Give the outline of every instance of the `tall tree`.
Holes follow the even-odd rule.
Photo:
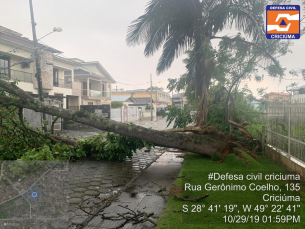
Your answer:
[[[145,47],[144,52],[145,56],[152,56],[163,44],[163,50],[157,66],[157,74],[160,74],[170,67],[174,59],[185,52],[187,50],[192,49],[194,53],[194,72],[196,83],[196,96],[200,97],[200,104],[197,111],[196,122],[196,126],[201,126],[204,122],[206,118],[208,109],[208,91],[210,84],[211,74],[215,65],[213,55],[208,52],[212,39],[223,39],[234,42],[238,41],[256,47],[265,53],[265,49],[256,44],[265,39],[263,14],[265,7],[265,1],[261,0],[157,0],[151,0],[148,4],[144,14],[132,22],[128,29],[127,37],[126,41],[129,46],[145,43]],[[226,28],[231,28],[233,26],[253,40],[247,41],[234,37],[232,38],[215,36]],[[276,66],[279,63],[271,56],[266,53],[266,57],[271,59]]]

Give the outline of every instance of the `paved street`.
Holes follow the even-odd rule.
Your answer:
[[[93,216],[98,213],[99,209],[104,204],[106,199],[116,196],[118,198],[110,206],[102,211],[115,214],[127,210],[117,206],[126,203],[133,209],[141,209],[145,208],[148,211],[152,211],[157,215],[161,214],[166,202],[166,198],[167,193],[158,193],[159,188],[156,182],[165,187],[169,190],[174,177],[178,174],[181,166],[182,158],[177,158],[177,154],[170,152],[164,153],[164,149],[157,147],[149,152],[145,152],[145,149],[138,150],[131,160],[128,159],[123,162],[87,161],[74,162],[69,164],[70,168],[68,178],[69,187],[67,191],[67,200],[69,204],[68,217],[69,215],[69,228],[82,228],[81,224],[84,223],[89,226],[85,228],[110,228],[112,224],[116,226],[119,222],[114,223],[110,220],[103,222],[100,216]],[[67,135],[74,138],[86,138],[101,132],[95,129],[90,129],[79,131],[63,131],[62,135]],[[160,130],[166,129],[166,122],[164,118],[158,121],[141,121],[135,124],[148,128]],[[154,225],[146,222],[145,227],[150,227]],[[124,228],[131,228],[131,224],[126,224]],[[138,193],[133,197],[128,196],[132,193]],[[143,228],[140,223],[136,228]]]
[[[168,193],[174,180],[179,173],[183,159],[178,157],[182,153],[165,152],[148,168],[136,179],[127,186],[124,192],[123,192],[113,201],[111,205],[99,212],[105,214],[105,217],[121,215],[126,215],[133,211],[134,212],[144,212],[148,215],[153,213],[152,221],[157,222],[158,217],[161,215],[168,198]],[[110,228],[138,229],[147,228],[154,228],[154,224],[150,222],[145,222],[136,224],[132,224],[135,222],[127,222],[126,219],[117,220],[103,219],[99,215],[94,217],[89,217],[89,219],[86,223],[85,229]]]
[[[143,151],[145,150],[138,151],[131,160],[128,159],[123,162],[90,161],[83,161],[72,163],[70,163],[70,168],[68,181],[69,181],[68,195],[69,211],[68,213],[71,225],[75,226],[70,228],[76,228],[76,225],[80,224],[89,216],[88,212],[92,213],[100,206],[104,199],[107,199],[113,195],[120,192],[123,188],[131,179],[135,177],[161,155],[162,151],[159,147],[148,152]],[[85,211],[81,210],[82,207]]]

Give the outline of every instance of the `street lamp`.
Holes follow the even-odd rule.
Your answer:
[[[45,35],[36,41],[38,41],[42,39],[50,34],[54,33],[55,32],[62,32],[62,28],[60,27],[54,27],[52,32],[49,33]]]
[[[59,27],[57,27],[53,28],[53,31],[47,34],[38,40],[37,41],[36,30],[36,24],[34,19],[34,15],[33,8],[32,0],[29,0],[30,10],[31,18],[32,30],[33,36],[34,54],[36,66],[36,73],[35,75],[37,79],[38,88],[39,100],[40,102],[44,103],[43,90],[42,86],[41,71],[40,62],[40,58],[38,50],[38,41],[41,39],[54,32],[60,32],[63,30]],[[47,132],[47,125],[45,125],[42,121],[43,125],[42,124],[43,128],[42,128],[44,132]],[[46,114],[44,113],[42,113],[42,120],[46,120]]]

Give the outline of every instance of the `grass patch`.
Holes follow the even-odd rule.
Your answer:
[[[173,185],[172,190],[181,197],[194,198],[207,194],[211,195],[208,198],[195,202],[182,201],[175,198],[171,195],[163,213],[158,222],[157,229],[185,228],[185,229],[194,228],[209,228],[213,229],[234,228],[281,228],[304,228],[305,214],[304,206],[305,198],[304,189],[305,191],[304,182],[301,186],[301,192],[295,192],[287,191],[285,184],[289,181],[267,181],[263,178],[265,174],[289,174],[288,172],[266,156],[260,154],[258,162],[246,154],[242,154],[249,160],[246,164],[243,159],[238,158],[234,155],[228,155],[225,159],[223,163],[219,164],[216,161],[198,154],[186,153],[185,160],[183,166],[177,179]],[[264,215],[274,217],[277,215],[300,215],[300,223],[266,223],[262,223],[262,218]],[[204,186],[208,183],[215,185],[220,185],[223,183],[226,185],[234,184],[235,185],[246,185],[247,191],[206,191]],[[271,201],[267,202],[263,201],[263,194],[276,195],[301,195],[301,202],[279,202]],[[234,215],[259,216],[259,223],[224,223],[224,216]],[[228,180],[217,180],[209,181],[207,175],[212,172],[223,174],[228,172],[231,174],[242,174],[244,179],[242,181]],[[269,183],[272,185],[279,185],[281,191],[249,191],[249,186],[252,182],[256,185],[265,185]],[[184,190],[184,183],[189,183],[193,185],[201,185],[202,191],[189,191]],[[247,180],[246,175],[252,173],[256,175],[262,172],[263,180]],[[296,212],[290,212],[286,210],[288,205],[302,205]],[[267,205],[269,206],[264,212],[254,211],[254,207],[258,205]],[[192,205],[205,205],[201,212],[190,212],[193,208]],[[271,213],[272,205],[280,205],[284,205],[280,212]],[[225,205],[237,205],[238,207],[232,212],[225,212]],[[252,205],[252,209],[250,213],[244,212],[243,207],[245,204]],[[213,212],[208,211],[208,207],[218,205],[218,211],[215,213],[215,206]],[[183,205],[187,205],[188,213],[183,212]]]

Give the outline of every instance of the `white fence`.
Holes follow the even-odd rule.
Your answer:
[[[120,108],[111,108],[111,119],[115,121],[120,122],[122,121],[122,109]]]
[[[267,126],[266,135],[267,133],[266,143],[271,145],[276,148],[286,152],[287,157],[293,157],[301,162],[305,163],[305,104],[290,104],[288,105],[280,105],[268,106],[266,109],[266,116]]]
[[[131,122],[140,120],[141,116],[141,113],[138,112],[140,112],[138,108],[138,107],[129,106],[128,109],[128,122]]]
[[[29,125],[35,129],[37,129],[35,128],[41,129],[42,125],[41,121],[42,119],[42,113],[36,112],[32,110],[28,109],[23,109],[23,116],[29,124]],[[44,99],[44,102],[46,105],[58,107],[60,108],[61,106],[61,102],[56,100]],[[53,121],[56,117],[46,114],[46,121],[48,121],[47,130],[50,131],[51,129],[51,125]],[[59,118],[54,124],[54,130],[56,131],[61,130],[61,118]]]
[[[111,119],[115,121],[122,122],[133,122],[137,121],[141,119],[141,111],[137,108],[139,107],[132,107],[124,106],[121,108],[111,108]]]

